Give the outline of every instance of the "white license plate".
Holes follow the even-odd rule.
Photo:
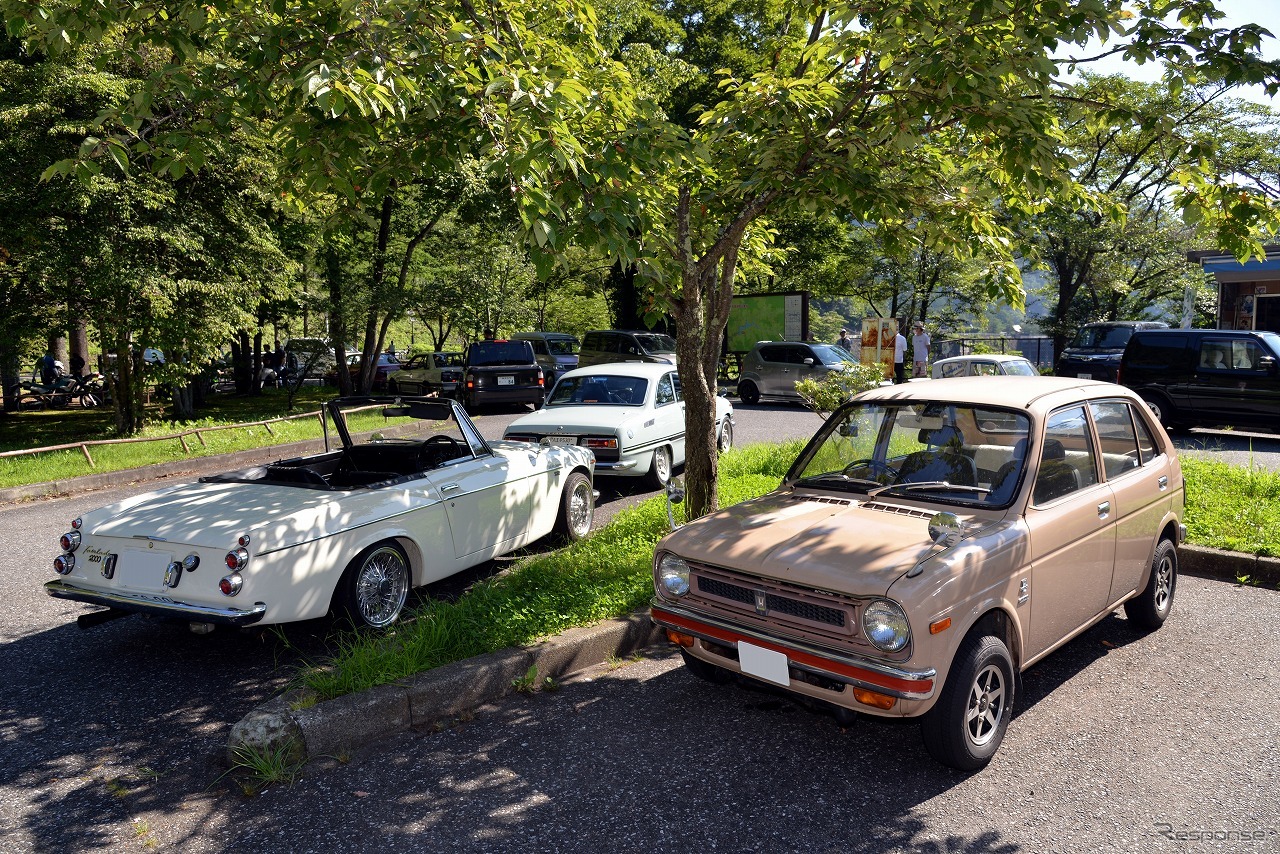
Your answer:
[[[753,645],[739,640],[738,649],[740,666],[743,673],[783,686],[790,686],[788,660],[785,654]]]
[[[1084,379],[1092,379],[1092,374],[1087,372],[1082,372],[1077,374],[1077,378]]]
[[[172,555],[150,551],[128,550],[120,553],[114,575],[114,579],[119,586],[134,589],[156,590],[162,588],[165,571],[172,560]]]
[[[515,384],[515,380],[514,376],[508,375],[500,375],[497,379],[497,384],[500,386],[510,386]]]
[[[547,443],[551,445],[577,445],[577,437],[571,436],[557,436],[554,435],[546,437]]]

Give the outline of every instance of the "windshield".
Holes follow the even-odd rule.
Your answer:
[[[1071,345],[1075,348],[1088,349],[1124,349],[1135,328],[1128,326],[1118,326],[1100,325],[1098,326],[1086,326],[1079,330]]]
[[[439,367],[462,367],[464,362],[462,353],[434,353],[435,366]]]
[[[1038,372],[1034,366],[1028,360],[1011,360],[1004,363],[1004,372],[1008,375],[1033,376],[1037,376]]]
[[[649,381],[640,377],[594,374],[562,378],[555,386],[546,406],[569,405],[615,405],[640,406],[644,403]]]
[[[647,354],[673,354],[677,351],[674,339],[667,335],[658,333],[648,333],[644,334],[635,334],[635,339]]]
[[[470,366],[530,365],[535,363],[531,345],[526,341],[493,341],[472,344],[469,350],[468,359]]]
[[[797,486],[865,494],[869,497],[906,498],[979,507],[1005,506],[1011,501],[1023,472],[1030,425],[1027,415],[1017,411],[954,403],[873,401],[842,409],[829,419],[787,475]]]
[[[825,365],[832,366],[847,362],[855,361],[851,354],[842,347],[824,344],[810,344],[811,348],[815,355]]]
[[[578,353],[579,349],[579,342],[575,339],[548,339],[546,342],[547,348],[552,355],[572,355]]]

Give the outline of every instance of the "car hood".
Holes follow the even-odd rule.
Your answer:
[[[419,502],[431,500],[427,494],[396,487],[347,493],[267,484],[206,483],[193,482],[141,495],[84,514],[83,530],[93,536],[124,538],[148,538],[194,546],[225,549],[233,548],[239,535],[250,534],[253,552],[273,550],[384,518]]]
[[[658,545],[687,559],[810,587],[859,595],[884,595],[895,580],[934,550],[927,530],[932,512],[883,502],[865,502],[777,492],[727,508],[676,530]]]

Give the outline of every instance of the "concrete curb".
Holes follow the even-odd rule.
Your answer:
[[[1280,584],[1280,558],[1219,550],[1191,544],[1183,544],[1178,550],[1180,573],[1220,579],[1234,582],[1243,577],[1248,577],[1249,583]]]
[[[456,717],[515,692],[513,681],[523,678],[535,666],[538,680],[562,677],[605,662],[609,656],[624,656],[659,640],[660,634],[645,612],[587,627],[571,629],[534,646],[505,650],[446,665],[400,682],[310,705],[305,692],[293,691],[264,703],[232,727],[227,744],[227,762],[234,765],[239,752],[249,750],[282,756],[296,763],[347,755],[359,748],[411,728],[424,727]]]

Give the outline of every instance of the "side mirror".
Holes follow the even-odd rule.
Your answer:
[[[954,513],[946,512],[938,512],[930,519],[928,527],[929,536],[934,543],[943,547],[950,547],[959,542],[963,533],[963,529],[959,519]]]
[[[844,437],[854,437],[858,436],[859,430],[857,423],[847,420],[838,425],[837,432]]]
[[[806,357],[803,361],[804,364],[810,367],[813,367],[815,363],[815,359],[811,357]]]
[[[674,531],[678,526],[675,520],[673,506],[683,503],[686,493],[684,487],[675,480],[668,481],[666,489],[667,512],[670,529]]]

